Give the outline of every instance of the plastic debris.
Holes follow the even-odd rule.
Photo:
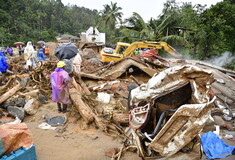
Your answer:
[[[216,134],[210,131],[200,136],[202,144],[202,147],[205,153],[207,158],[209,159],[222,158],[226,157],[230,155],[232,155],[232,153],[235,148],[235,146],[232,146],[228,145],[222,140],[216,136]]]
[[[54,125],[58,126],[56,125],[62,125],[66,122],[66,118],[63,116],[54,116],[56,117],[47,118],[46,121],[49,125],[51,125],[56,126]]]
[[[48,130],[56,130],[57,127],[52,127],[52,126],[45,122],[41,123],[38,127],[41,129]]]
[[[98,95],[96,99],[101,102],[109,104],[108,103],[110,102],[111,96],[114,94],[110,94],[102,92],[98,92]]]

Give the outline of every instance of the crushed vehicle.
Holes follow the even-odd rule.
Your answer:
[[[134,50],[143,48],[154,49],[163,49],[168,53],[174,56],[175,57],[179,57],[181,56],[175,49],[165,42],[150,42],[146,41],[144,42],[140,41],[142,42],[137,42],[131,43],[133,44],[119,42],[116,47],[115,50],[111,48],[103,48],[100,53],[102,58],[102,62],[106,62],[117,61],[125,57],[130,56],[132,55]]]
[[[210,93],[211,85],[214,81],[212,72],[192,65],[182,65],[169,68],[156,74],[145,84],[143,84],[138,87],[131,90],[129,94],[129,124],[132,130],[132,134],[141,157],[167,157],[173,155],[184,147],[189,143],[200,133],[209,117],[212,105],[216,97],[211,98]]]

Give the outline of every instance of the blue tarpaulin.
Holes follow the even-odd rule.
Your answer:
[[[232,155],[232,153],[235,148],[235,146],[231,146],[226,144],[224,141],[219,138],[218,138],[216,134],[210,131],[200,136],[202,144],[202,146],[207,158],[209,159],[222,158],[226,157],[230,155]]]

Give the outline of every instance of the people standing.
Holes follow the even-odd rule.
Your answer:
[[[80,82],[81,82],[81,78],[80,74],[81,68],[82,59],[80,54],[78,51],[77,55],[73,58],[73,72],[77,77],[78,75],[79,81]]]
[[[36,67],[35,56],[36,58],[36,51],[35,51],[31,41],[30,41],[28,42],[27,43],[27,44],[24,50],[24,52],[26,63],[27,68],[30,70],[35,67]]]
[[[45,56],[43,50],[44,49],[40,49],[38,53],[38,60],[41,61],[45,60]]]
[[[50,54],[50,50],[48,46],[46,46],[45,50],[45,54],[48,58]]]
[[[11,57],[13,54],[13,49],[9,46],[8,45],[5,51],[5,54],[9,54]]]
[[[52,87],[52,100],[53,102],[57,102],[58,111],[61,112],[66,112],[67,110],[67,105],[71,103],[69,95],[69,91],[68,84],[70,80],[69,74],[64,70],[65,63],[63,61],[59,61],[57,64],[57,68],[55,70],[50,76],[51,83]],[[63,109],[62,107],[63,105]]]
[[[21,56],[24,52],[24,49],[22,45],[19,45],[19,49],[18,47],[19,51],[19,55]]]
[[[1,84],[5,84],[7,82],[5,81],[7,68],[9,68],[8,64],[7,63],[6,58],[4,56],[4,52],[2,51],[0,51],[0,71],[2,75],[2,77]]]

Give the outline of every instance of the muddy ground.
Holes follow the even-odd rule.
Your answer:
[[[61,159],[72,160],[76,159],[83,160],[95,160],[93,159],[105,160],[112,159],[109,157],[105,156],[105,152],[109,149],[114,148],[120,148],[122,145],[122,140],[119,138],[106,135],[105,133],[97,129],[92,126],[88,127],[81,121],[77,121],[73,119],[76,117],[68,117],[68,121],[65,125],[60,127],[56,130],[44,130],[37,127],[44,121],[44,117],[47,116],[52,117],[62,115],[70,116],[70,113],[58,113],[56,103],[50,103],[46,104],[40,107],[37,113],[33,116],[27,116],[24,121],[33,135],[33,140],[36,147],[36,152],[38,160],[57,160]],[[127,152],[121,159],[131,159],[136,160],[140,159],[136,153],[131,152]],[[76,121],[76,123],[72,123],[72,121]]]

